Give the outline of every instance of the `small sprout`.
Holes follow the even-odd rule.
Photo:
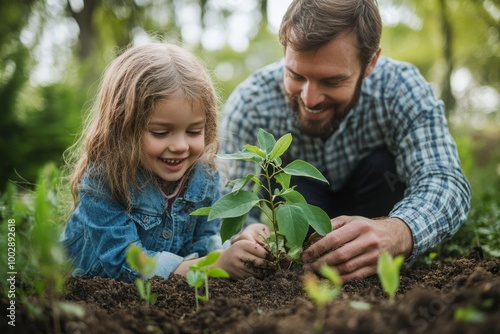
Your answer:
[[[401,267],[404,262],[404,256],[400,255],[393,258],[387,251],[383,251],[378,259],[377,268],[377,273],[383,288],[385,292],[389,295],[389,299],[392,304],[395,299],[396,292],[399,286],[400,270]]]
[[[147,305],[154,303],[157,297],[157,294],[151,294],[151,282],[145,283],[147,277],[152,275],[157,266],[157,262],[154,258],[147,255],[140,247],[133,243],[129,248],[126,255],[128,263],[132,269],[136,271],[140,274],[140,278],[136,278],[135,284],[139,293],[140,297],[145,301]]]
[[[317,305],[318,313],[314,326],[315,332],[318,333],[322,332],[326,316],[326,305],[335,299],[340,295],[342,287],[342,281],[336,269],[323,264],[320,270],[321,275],[326,279],[320,279],[315,275],[311,273],[305,273],[303,281],[304,290],[312,301]]]
[[[190,266],[186,276],[187,283],[191,286],[195,288],[196,311],[200,310],[199,309],[199,299],[205,302],[209,300],[209,294],[208,277],[217,278],[230,278],[229,274],[224,270],[220,268],[211,266],[216,262],[220,255],[220,252],[211,252],[205,257],[201,259],[201,260]],[[204,285],[205,287],[205,291],[204,295],[198,293],[198,289]]]

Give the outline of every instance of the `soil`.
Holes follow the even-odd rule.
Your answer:
[[[196,311],[194,291],[186,282],[184,277],[172,276],[167,280],[157,277],[151,279],[152,291],[159,295],[153,305],[147,306],[139,297],[135,285],[102,278],[69,278],[66,282],[67,292],[60,300],[76,303],[84,308],[85,314],[81,316],[55,311],[54,304],[32,297],[31,303],[43,308],[43,317],[31,318],[25,308],[19,307],[16,311],[16,328],[8,326],[4,318],[0,328],[1,333],[139,333],[257,333],[261,334],[326,333],[500,333],[500,259],[482,259],[476,254],[470,258],[461,258],[446,262],[434,260],[430,265],[422,261],[402,270],[399,289],[394,303],[390,302],[382,289],[377,275],[344,284],[341,295],[324,309],[325,318],[316,305],[309,300],[302,287],[303,274],[300,269],[282,270],[262,279],[253,278],[237,281],[218,279],[210,279],[210,300],[200,305],[200,310]],[[460,320],[454,315],[464,310],[467,316]],[[6,310],[6,302],[2,301],[1,309]]]

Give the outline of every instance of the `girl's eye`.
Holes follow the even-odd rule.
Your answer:
[[[168,131],[150,131],[151,134],[156,137],[163,137],[167,135],[168,133]]]
[[[203,134],[202,133],[203,130],[199,129],[201,130],[191,130],[187,131],[188,134],[196,136],[197,135]]]

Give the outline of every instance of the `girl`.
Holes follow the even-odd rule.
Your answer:
[[[112,278],[129,282],[138,277],[126,261],[127,248],[134,242],[159,263],[154,274],[166,278],[172,273],[185,275],[194,258],[205,255],[215,249],[222,248],[218,231],[221,221],[207,221],[205,216],[190,216],[190,212],[201,207],[210,206],[219,198],[218,179],[214,160],[218,147],[217,100],[212,81],[200,61],[192,54],[178,46],[164,43],[152,43],[130,48],[112,62],[105,73],[91,116],[73,152],[73,167],[71,175],[71,189],[75,205],[61,238],[73,262],[73,275],[98,276]],[[233,278],[244,278],[254,274],[245,261],[252,261],[258,266],[267,266],[265,249],[254,239],[240,239],[226,250],[222,250],[216,266],[226,270]]]

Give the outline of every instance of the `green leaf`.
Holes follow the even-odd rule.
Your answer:
[[[138,278],[137,280],[136,278],[135,284],[139,293],[139,294],[143,299],[145,298],[144,281],[142,279]]]
[[[203,295],[196,295],[196,297],[197,299],[202,301],[205,302],[208,300],[208,297]]]
[[[296,203],[295,205],[300,207],[304,211],[304,215],[308,218],[308,224],[312,226],[312,227],[319,235],[323,236],[332,231],[331,221],[328,215],[320,208],[316,206],[305,203]]]
[[[297,176],[304,176],[313,178],[326,183],[330,183],[327,180],[316,167],[302,160],[298,159],[293,161],[282,170],[287,174]]]
[[[208,216],[211,210],[211,207],[202,207],[190,213],[190,215],[195,216]]]
[[[229,193],[222,197],[213,205],[207,220],[230,218],[231,217],[238,217],[248,213],[260,200],[258,196],[252,192],[241,190],[236,193]]]
[[[284,173],[278,173],[280,174],[275,175],[275,180],[281,185],[283,189],[289,188],[290,186],[291,175]]]
[[[228,154],[217,154],[217,157],[221,159],[230,160],[249,160],[253,159],[256,155],[254,153],[247,151],[239,151],[234,153]]]
[[[336,286],[341,286],[342,284],[342,280],[338,272],[335,268],[328,266],[327,264],[323,264],[320,269],[320,272],[322,276],[326,278]]]
[[[276,158],[276,157],[280,157],[289,147],[292,141],[292,136],[289,132],[283,136],[277,141],[269,155],[269,159],[272,160]]]
[[[383,288],[385,292],[389,295],[391,300],[393,300],[399,285],[399,272],[400,268],[404,261],[404,257],[400,255],[394,259],[389,252],[383,251],[378,259],[377,266],[377,273],[381,282]]]
[[[204,282],[203,278],[201,276],[202,273],[196,270],[189,270],[186,275],[186,279],[189,285],[195,288],[198,288],[202,286]]]
[[[283,204],[279,205],[276,211],[276,218],[279,230],[286,238],[286,240],[294,245],[302,245],[308,230],[309,225],[306,217],[304,213],[303,209],[295,204]]]
[[[198,267],[202,268],[210,265],[214,264],[220,256],[220,252],[213,251],[213,252],[208,253],[205,257],[198,261]]]
[[[294,190],[291,190],[286,192],[280,195],[288,202],[291,203],[307,203],[303,195],[298,192]]]
[[[228,240],[233,236],[241,231],[243,224],[247,218],[247,214],[237,217],[231,217],[223,219],[221,226],[220,231],[221,238],[223,243],[227,240]]]
[[[218,278],[229,278],[230,276],[225,270],[217,267],[213,267],[215,268],[208,268],[206,272],[209,277]]]
[[[247,174],[244,178],[240,178],[235,180],[229,181],[226,186],[232,186],[232,192],[234,193],[239,191],[240,190],[254,178],[256,176],[253,174]]]
[[[267,132],[261,128],[259,128],[257,138],[261,149],[263,149],[266,153],[270,153],[274,147],[276,143],[276,141],[273,135]]]

